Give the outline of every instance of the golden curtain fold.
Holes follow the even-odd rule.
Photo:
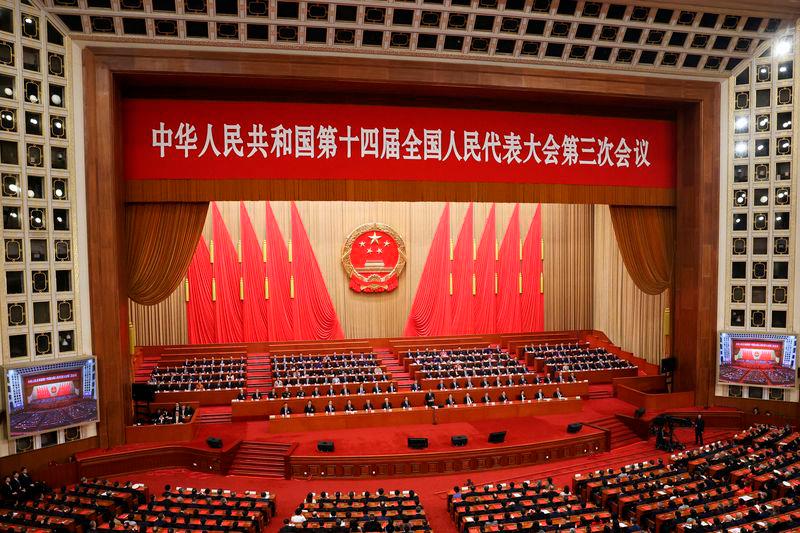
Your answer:
[[[648,295],[658,295],[672,285],[675,250],[675,235],[676,231],[675,212],[674,208],[610,206],[610,213],[616,238],[625,267],[638,288]]]
[[[128,295],[131,300],[142,305],[154,305],[166,299],[179,285],[185,276],[204,226],[209,203],[148,203],[148,204],[126,204],[126,221],[128,276]]]

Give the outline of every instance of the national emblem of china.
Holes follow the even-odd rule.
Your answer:
[[[406,256],[405,244],[398,233],[388,225],[379,223],[369,223],[360,226],[353,230],[346,240],[342,252],[342,263],[346,272],[350,277],[349,286],[354,292],[369,293],[390,292],[398,287],[398,278],[405,266]]]

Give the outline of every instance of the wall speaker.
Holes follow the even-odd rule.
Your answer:
[[[323,452],[333,452],[334,450],[334,442],[332,441],[318,441],[317,446],[318,451]]]
[[[567,432],[570,433],[575,433],[579,432],[582,428],[583,424],[579,422],[574,422],[576,423],[572,423],[568,424],[567,428]]]
[[[467,436],[463,435],[456,435],[451,437],[451,442],[453,446],[466,446],[468,441]]]
[[[498,432],[493,432],[489,434],[488,441],[490,443],[503,443],[505,439],[507,431],[500,431]]]
[[[207,445],[211,448],[218,449],[222,448],[223,444],[223,440],[217,437],[208,437],[206,443],[207,441]]]
[[[662,374],[671,373],[675,372],[677,364],[677,359],[674,357],[667,358],[662,358],[660,366],[660,371]]]
[[[428,439],[424,438],[408,437],[407,442],[409,448],[414,449],[424,449],[428,447]]]
[[[645,408],[641,407],[639,407],[639,408],[635,410],[634,415],[635,418],[638,419],[643,417],[646,411]]]

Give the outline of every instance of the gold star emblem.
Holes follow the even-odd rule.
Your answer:
[[[373,234],[368,236],[368,237],[370,240],[370,244],[373,244],[378,243],[379,245],[380,236],[375,232],[373,232]]]

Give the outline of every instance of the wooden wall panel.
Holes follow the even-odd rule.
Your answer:
[[[608,206],[594,206],[594,248],[593,321],[594,329],[603,331],[612,342],[654,364],[658,364],[664,354],[663,319],[663,309],[669,306],[668,291],[656,296],[647,295],[636,286],[627,271],[623,262],[612,224]]]

